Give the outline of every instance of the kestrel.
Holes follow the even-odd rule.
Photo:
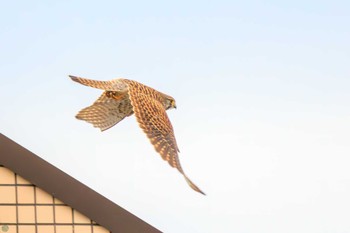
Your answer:
[[[177,169],[182,174],[189,185],[194,190],[205,195],[187,176],[182,169],[178,156],[179,151],[175,137],[172,125],[166,113],[166,110],[177,107],[174,98],[138,82],[131,80],[121,78],[108,81],[100,81],[87,79],[73,76],[69,76],[72,80],[81,84],[95,88],[105,90],[102,94],[92,105],[81,110],[76,116],[77,119],[86,121],[103,131],[108,129],[115,125],[126,117],[131,116],[134,112],[140,127],[150,140],[156,150],[161,156],[165,160],[173,167]]]

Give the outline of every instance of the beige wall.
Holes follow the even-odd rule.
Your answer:
[[[72,208],[68,206],[39,188],[35,186],[5,167],[0,167],[0,233],[74,233],[108,233],[109,231],[104,228]]]

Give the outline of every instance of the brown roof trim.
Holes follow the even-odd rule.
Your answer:
[[[121,232],[147,232],[151,233],[160,231],[150,225],[109,200],[88,187],[47,162],[39,157],[0,133],[0,164],[10,169],[24,178],[33,184],[41,188],[65,203],[114,233]]]

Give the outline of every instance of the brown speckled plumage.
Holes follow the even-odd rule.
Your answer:
[[[178,156],[179,150],[176,141],[172,125],[166,113],[166,109],[176,108],[175,101],[173,98],[154,89],[135,81],[124,79],[116,79],[109,81],[98,81],[72,76],[70,76],[73,81],[80,83],[84,85],[104,90],[103,94],[90,106],[81,110],[76,116],[78,119],[87,121],[103,131],[113,126],[126,117],[135,113],[136,118],[140,126],[150,140],[156,150],[161,156],[165,160],[173,167],[177,169],[184,177],[191,188],[198,192],[204,194],[185,174],[180,164]]]

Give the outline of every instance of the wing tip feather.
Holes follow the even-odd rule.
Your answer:
[[[78,79],[78,77],[77,76],[69,75],[68,75],[73,81],[77,81]]]
[[[197,187],[199,186],[196,186],[184,173],[184,177],[191,188],[196,191],[200,193],[205,196],[207,195],[202,191],[202,190]]]

